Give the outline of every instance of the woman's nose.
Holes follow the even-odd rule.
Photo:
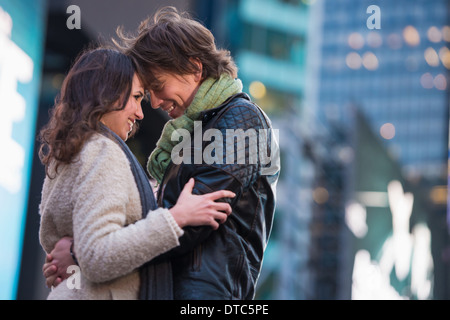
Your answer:
[[[144,117],[143,111],[142,108],[141,103],[139,103],[137,104],[137,108],[135,114],[135,115],[138,120],[142,120]]]

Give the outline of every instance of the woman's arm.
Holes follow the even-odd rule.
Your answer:
[[[128,200],[126,181],[130,180],[128,175],[123,176],[122,171],[117,168],[121,161],[117,155],[113,156],[106,148],[102,147],[102,154],[93,151],[95,157],[84,155],[83,167],[78,177],[77,187],[73,197],[75,205],[74,216],[74,226],[75,244],[74,251],[83,273],[89,280],[97,282],[110,280],[130,272],[159,254],[177,245],[179,236],[183,233],[180,228],[186,226],[210,225],[214,229],[218,227],[219,223],[223,223],[231,212],[231,208],[228,204],[215,202],[218,198],[233,197],[234,193],[227,191],[220,191],[200,196],[191,194],[195,183],[193,179],[187,183],[175,206],[169,210],[159,209],[148,214],[147,218],[139,221],[132,225],[125,226],[125,207]],[[56,286],[64,279],[68,277],[65,271],[69,265],[75,264],[69,252],[70,244],[72,239],[63,238],[56,244],[54,249],[47,257],[43,270],[47,286]],[[95,158],[95,162],[88,159]]]
[[[127,211],[137,211],[141,210],[140,203],[130,199],[130,190],[136,187],[127,159],[120,148],[111,140],[102,138],[88,144],[80,154],[80,170],[75,181],[72,196],[73,216],[74,249],[81,270],[84,276],[91,281],[96,282],[108,281],[127,274],[154,257],[178,245],[178,237],[183,233],[167,209],[158,209],[147,215],[146,219],[139,220],[127,226]]]

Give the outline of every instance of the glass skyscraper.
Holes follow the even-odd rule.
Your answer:
[[[423,178],[435,180],[446,176],[446,155],[448,135],[448,69],[450,69],[450,28],[448,18],[448,0],[406,0],[386,1],[358,0],[332,1],[326,0],[323,5],[322,32],[317,33],[321,40],[321,57],[319,111],[322,117],[335,118],[345,122],[347,109],[357,107],[369,120],[370,125],[386,145],[392,156],[399,160],[406,176],[412,180]],[[375,13],[366,9],[375,4],[379,9],[379,16],[371,16]],[[374,18],[380,19],[379,29],[374,28],[371,23]]]
[[[395,175],[386,167],[379,172],[379,176],[369,174],[378,167],[377,153],[370,149],[366,149],[372,156],[374,165],[361,168],[361,163],[355,163],[354,172],[369,177],[371,181],[363,181],[355,186],[353,197],[363,205],[364,212],[356,215],[363,217],[370,230],[376,228],[379,236],[391,228],[393,238],[398,231],[397,218],[403,216],[405,244],[413,238],[419,243],[432,243],[433,247],[423,254],[424,259],[433,253],[433,261],[423,267],[423,286],[430,286],[427,274],[434,273],[435,288],[429,288],[421,292],[416,291],[413,273],[418,268],[414,261],[409,265],[405,262],[405,275],[383,274],[389,280],[383,290],[399,298],[448,298],[447,285],[446,254],[448,239],[448,229],[445,223],[446,202],[449,102],[449,53],[450,31],[447,0],[426,1],[417,0],[376,1],[370,0],[316,0],[315,5],[319,7],[311,17],[318,25],[315,34],[314,51],[318,54],[308,57],[308,64],[315,66],[311,77],[317,79],[315,95],[310,99],[308,107],[317,119],[317,126],[332,123],[348,129],[350,135],[360,135],[362,131],[355,131],[352,122],[357,114],[365,120],[378,141],[385,147],[391,159],[398,163],[401,176]],[[392,245],[392,240],[373,238],[370,246],[377,255],[367,256],[380,269],[386,261],[386,246]],[[382,210],[392,217],[392,222],[385,224],[384,229],[380,229],[380,213],[377,220],[370,220],[370,215]],[[355,276],[357,260],[370,252],[364,247],[364,253],[354,258],[352,297],[360,297],[367,293],[355,290]],[[401,180],[405,191],[398,186],[399,190],[395,198],[392,187],[394,179]],[[401,201],[405,206],[398,212],[392,201]],[[411,209],[407,209],[407,191],[411,191]],[[364,159],[360,149],[354,151],[360,155],[358,159]],[[383,248],[372,248],[377,243],[383,244]],[[385,180],[383,188],[375,183]],[[392,174],[391,181],[386,180],[386,174]],[[365,272],[369,269],[370,264],[366,264]],[[375,187],[379,189],[357,189]],[[414,230],[421,230],[416,235]]]

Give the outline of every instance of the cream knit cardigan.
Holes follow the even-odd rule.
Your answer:
[[[138,191],[127,157],[115,142],[99,134],[96,134],[85,143],[75,163],[68,165],[61,165],[58,169],[58,173],[54,179],[45,178],[40,207],[41,222],[39,231],[40,243],[47,253],[51,252],[57,241],[64,236],[74,237],[74,247],[81,271],[80,288],[71,289],[66,280],[51,291],[47,299],[138,299],[139,275],[137,268],[153,258],[179,245],[178,239],[183,233],[167,209],[160,208],[149,213],[146,218],[142,219],[141,205]],[[68,280],[75,285],[75,277]]]

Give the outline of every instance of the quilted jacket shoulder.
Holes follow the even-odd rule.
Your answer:
[[[220,130],[232,129],[267,128],[269,127],[269,120],[255,103],[253,103],[248,95],[244,93],[240,93],[230,97],[221,105],[215,108],[202,112],[201,117],[206,130],[205,124],[212,120],[215,121],[207,125],[209,127],[214,127]]]

